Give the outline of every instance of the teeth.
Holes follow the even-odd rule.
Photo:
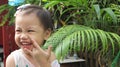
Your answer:
[[[30,43],[21,43],[24,45],[28,45]]]

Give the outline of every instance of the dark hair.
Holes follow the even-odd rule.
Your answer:
[[[53,29],[53,23],[52,18],[49,11],[45,9],[40,6],[34,5],[25,5],[18,7],[18,10],[16,11],[21,11],[19,12],[24,11],[26,12],[24,14],[36,13],[36,15],[43,25],[44,27],[44,29],[49,29],[49,27],[52,31]]]

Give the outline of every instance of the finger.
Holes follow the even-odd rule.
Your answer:
[[[41,52],[45,52],[44,51],[34,39],[31,39],[33,43],[33,46],[35,50],[40,50]]]
[[[26,48],[24,48],[24,52],[32,56],[32,51]]]
[[[39,44],[33,39],[31,39],[32,42],[34,47],[36,48],[40,48]]]
[[[48,51],[48,55],[50,58],[52,50],[52,46],[50,45],[48,48],[47,53]]]

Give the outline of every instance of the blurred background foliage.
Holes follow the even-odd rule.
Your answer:
[[[119,1],[113,0],[98,0],[100,1],[96,0],[53,0],[52,2],[52,0],[44,5],[45,7],[46,8],[53,12],[53,17],[55,21],[58,25],[61,25],[60,27],[65,25],[74,24],[78,24],[87,26],[92,28],[106,30],[104,31],[109,31],[114,32],[120,34],[119,32],[120,30],[120,20],[119,22],[120,16],[119,18],[120,14],[119,15],[120,11],[120,8],[119,10],[120,4],[119,6]],[[60,26],[56,26],[58,27]]]
[[[19,5],[26,4],[31,4],[40,5],[46,8],[51,12],[53,17],[54,23],[55,28],[59,28],[66,25],[74,24],[78,24],[83,25],[96,29],[101,29],[107,31],[114,32],[120,35],[120,4],[119,6],[120,0],[98,0],[100,1],[96,0],[34,0],[36,1],[32,0],[25,0],[24,2],[20,4],[15,6],[11,6],[7,4],[0,6],[0,13],[1,13],[5,10],[8,12],[2,17],[4,17],[1,24],[0,25],[1,26],[3,26],[6,22],[7,21],[9,20],[9,25],[13,24],[14,22],[14,18],[13,14],[15,13],[16,9]]]

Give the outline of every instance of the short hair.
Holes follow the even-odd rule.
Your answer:
[[[30,5],[26,4],[28,5],[23,5],[17,8],[19,9],[17,10],[19,14],[19,10],[21,13],[21,11],[25,11],[24,15],[25,14],[28,14],[35,13],[39,20],[40,22],[41,20],[41,22],[44,27],[44,29],[49,29],[49,27],[52,31],[54,26],[53,25],[53,21],[49,11],[40,6],[34,5]],[[15,14],[16,17],[17,13],[17,11]]]

